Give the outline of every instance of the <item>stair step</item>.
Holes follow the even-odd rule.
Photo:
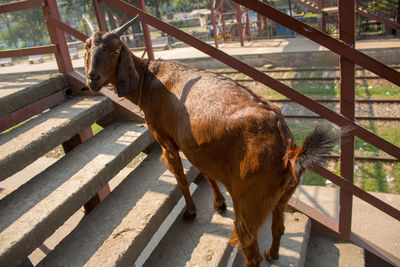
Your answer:
[[[156,231],[174,207],[182,195],[175,178],[159,160],[161,153],[160,148],[155,148],[147,157],[119,186],[82,221],[80,225],[51,252],[38,266],[132,266]],[[193,181],[199,172],[186,160],[182,161],[189,182]]]
[[[11,84],[5,84],[0,86],[2,92],[0,95],[0,117],[5,116],[39,100],[63,90],[66,90],[69,86],[67,79],[63,75],[59,74],[50,78],[39,82],[35,79],[29,79],[29,77],[24,79],[24,83],[15,82]]]
[[[314,231],[310,234],[310,239],[307,251],[306,262],[306,267],[318,267],[322,266],[326,267],[347,266],[365,266],[364,253],[363,249],[349,242],[344,241],[336,238],[331,237],[325,234]]]
[[[0,135],[0,181],[19,171],[50,150],[66,141],[101,118],[110,113],[113,109],[113,102],[106,97],[98,96],[93,97],[77,97],[54,108],[28,121],[20,126]]]
[[[17,265],[45,240],[72,215],[104,186],[120,170],[136,155],[152,143],[154,139],[146,127],[129,122],[111,125],[92,138],[76,148],[12,193],[0,201],[0,266],[12,266]],[[92,105],[85,100],[82,104],[82,108]]]
[[[196,204],[197,210],[197,216],[193,222],[189,222],[182,219],[182,215],[178,217],[159,244],[150,256],[143,266],[147,267],[158,266],[168,267],[191,266],[227,266],[228,261],[233,248],[229,243],[229,241],[233,228],[233,214],[232,201],[230,197],[223,186],[220,187],[222,193],[224,194],[228,208],[226,212],[222,215],[215,212],[213,205],[213,195],[210,187],[205,179],[203,179],[194,193],[193,198]]]
[[[296,212],[293,213],[285,212],[285,218],[284,222],[285,228],[285,232],[281,239],[279,254],[279,259],[271,263],[264,259],[260,266],[262,267],[267,266],[298,266],[300,267],[305,265],[308,244],[311,231],[311,220],[306,216],[300,213]],[[270,214],[263,226],[259,231],[259,235],[258,239],[261,253],[264,256],[264,252],[270,248],[272,242],[271,227],[272,215]],[[243,254],[239,252],[233,262],[233,267],[246,267]]]

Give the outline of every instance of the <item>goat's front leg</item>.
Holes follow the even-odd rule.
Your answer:
[[[227,207],[224,196],[223,195],[220,190],[218,185],[215,180],[206,177],[212,189],[214,197],[214,207],[215,211],[221,214],[226,211]]]
[[[186,203],[186,210],[183,216],[186,220],[187,219],[193,220],[196,216],[196,208],[193,200],[190,194],[189,187],[186,176],[184,174],[182,163],[181,159],[177,150],[167,150],[163,147],[163,156],[164,162],[166,166],[175,176],[177,180],[178,185],[182,192],[184,196]]]

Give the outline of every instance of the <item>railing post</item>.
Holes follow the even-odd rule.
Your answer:
[[[242,13],[239,4],[235,2],[236,14],[238,26],[238,29],[240,41],[242,48],[244,45],[243,31],[242,18]]]
[[[69,153],[71,151],[76,147],[81,144],[85,142],[92,137],[93,137],[93,132],[91,127],[88,127],[80,132],[80,133],[74,136],[69,140],[63,143],[62,145],[65,153]],[[99,190],[97,194],[92,197],[84,206],[86,214],[90,213],[98,204],[106,198],[111,191],[108,182],[103,188]]]
[[[215,19],[214,6],[214,0],[210,0],[210,7],[212,23],[213,31],[213,35],[216,49],[217,47],[218,49],[218,42],[217,31]]]
[[[100,30],[105,32],[107,31],[107,27],[105,21],[105,20],[101,11],[100,4],[100,0],[93,0],[93,4],[94,6],[95,12],[99,26]]]
[[[319,0],[317,1],[318,9],[318,29],[323,32],[327,31],[326,30],[326,25],[325,16],[323,11],[325,4],[325,0]]]
[[[56,61],[58,66],[59,72],[65,74],[69,72],[73,71],[72,61],[71,60],[64,32],[62,30],[58,29],[49,23],[47,19],[46,20],[50,39],[52,44],[55,44],[57,47],[57,52],[55,53]],[[49,15],[59,20],[61,20],[56,0],[47,0],[42,8],[45,19]]]
[[[147,24],[142,21],[141,20],[143,31],[144,36],[145,40],[145,43],[147,51],[148,57],[150,60],[154,60],[154,55],[150,33],[148,24]],[[144,11],[146,11],[145,6],[144,0],[138,0],[138,7]]]
[[[341,74],[340,87],[340,110],[341,114],[350,120],[354,121],[355,117],[355,64],[344,57],[340,55],[340,70]],[[339,27],[340,31],[339,38],[345,43],[354,48],[355,40],[355,0],[338,0],[339,16]],[[341,136],[340,175],[353,183],[354,169],[354,135]],[[353,199],[352,194],[340,189],[339,218],[339,231],[343,238],[349,239],[351,234],[352,204]]]

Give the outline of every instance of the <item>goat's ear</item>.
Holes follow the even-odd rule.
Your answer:
[[[139,83],[139,76],[135,68],[134,63],[132,59],[131,54],[127,46],[123,44],[120,52],[119,59],[117,67],[117,80],[116,84],[117,92],[119,97],[123,97],[128,95],[132,93],[134,89],[138,87]]]

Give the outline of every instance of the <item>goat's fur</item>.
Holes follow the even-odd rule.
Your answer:
[[[293,137],[278,107],[245,87],[229,79],[210,72],[197,70],[178,62],[170,61],[140,59],[134,56],[116,34],[96,32],[87,42],[86,68],[87,84],[92,91],[98,91],[107,83],[113,84],[119,96],[124,96],[143,110],[148,127],[163,149],[163,158],[166,166],[176,177],[186,201],[185,218],[193,218],[196,214],[196,208],[190,195],[178,150],[182,151],[191,163],[207,177],[214,193],[214,206],[217,212],[222,212],[226,209],[225,200],[218,187],[217,182],[223,183],[232,197],[235,214],[235,227],[231,240],[232,244],[238,242],[243,249],[247,266],[258,266],[262,260],[257,243],[258,230],[270,212],[273,212],[272,232],[273,240],[270,250],[265,253],[268,260],[278,259],[279,242],[284,231],[283,214],[289,199],[300,182],[300,178],[307,169],[332,147],[334,139],[329,130],[317,127],[304,141],[302,147],[297,147]]]

